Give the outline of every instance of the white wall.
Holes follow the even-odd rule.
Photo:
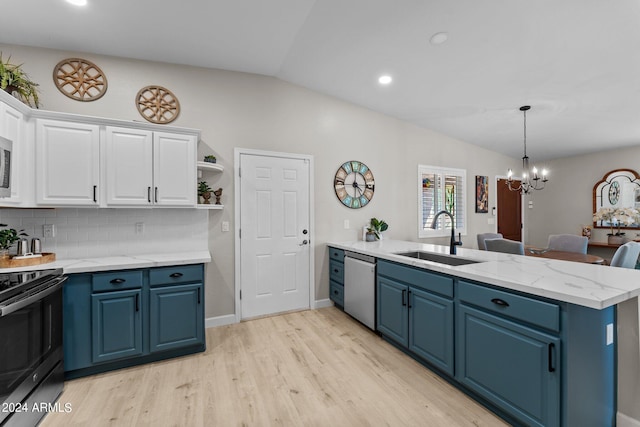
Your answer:
[[[234,237],[232,232],[221,232],[221,221],[229,221],[234,230],[233,147],[309,154],[315,157],[315,243],[316,299],[328,298],[328,263],[327,242],[357,239],[362,226],[373,216],[386,220],[391,226],[385,236],[398,239],[417,240],[417,164],[426,164],[467,169],[469,234],[463,237],[466,247],[475,247],[475,233],[495,231],[495,226],[486,224],[490,214],[474,214],[474,175],[488,175],[492,183],[496,174],[501,175],[519,161],[368,110],[270,77],[257,75],[101,56],[90,54],[14,46],[0,45],[3,56],[23,65],[24,70],[40,85],[43,109],[130,120],[143,120],[135,108],[134,98],[140,88],[152,83],[168,87],[179,99],[183,111],[173,125],[202,129],[199,155],[215,153],[226,172],[209,180],[212,187],[222,187],[224,210],[209,212],[209,247],[213,260],[206,269],[207,317],[223,316],[234,313]],[[61,94],[53,84],[52,69],[62,59],[77,56],[93,61],[104,71],[108,80],[108,92],[95,102],[77,102]],[[359,210],[351,210],[338,203],[332,184],[334,175],[341,163],[353,159],[363,161],[372,169],[376,180],[376,191],[371,204]],[[490,193],[491,206],[495,206],[495,188]],[[351,229],[343,229],[344,219],[350,220]],[[447,238],[434,239],[446,244]]]

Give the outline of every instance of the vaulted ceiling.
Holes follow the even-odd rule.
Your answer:
[[[62,0],[21,0],[12,13],[0,13],[0,42],[69,50],[262,74],[276,77],[514,157],[522,156],[523,120],[520,105],[532,105],[527,115],[527,154],[541,160],[640,144],[640,2],[636,0],[275,0],[188,0],[178,1],[136,0],[89,0],[85,7],[75,7]],[[447,41],[439,44],[430,43],[433,34],[446,33]],[[377,80],[381,74],[391,75],[394,82],[383,87]]]

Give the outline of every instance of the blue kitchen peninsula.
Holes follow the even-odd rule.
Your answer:
[[[376,328],[383,338],[439,374],[514,425],[540,426],[613,426],[616,422],[616,304],[640,296],[640,271],[459,248],[457,255],[449,255],[449,247],[403,241],[384,240],[376,242],[329,243],[332,266],[339,262],[335,255],[345,250],[375,257],[377,261],[376,298]],[[417,251],[460,259],[470,262],[461,266],[400,255]]]

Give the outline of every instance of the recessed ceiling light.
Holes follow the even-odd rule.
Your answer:
[[[80,6],[84,6],[87,4],[87,0],[65,0],[69,3],[73,5]]]
[[[388,75],[383,75],[379,77],[378,82],[383,85],[387,85],[391,83],[392,81],[392,77]]]
[[[436,45],[442,44],[443,43],[447,41],[448,37],[448,33],[444,32],[440,32],[433,34],[431,38],[430,39],[430,43]]]

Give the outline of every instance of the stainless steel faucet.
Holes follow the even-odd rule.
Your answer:
[[[455,255],[456,253],[456,246],[462,246],[461,236],[459,232],[459,238],[457,242],[455,239],[455,232],[454,227],[455,221],[453,215],[449,211],[445,210],[440,210],[435,216],[431,225],[431,229],[436,229],[438,219],[440,215],[445,214],[449,216],[451,220],[451,227],[450,250],[450,254]]]

